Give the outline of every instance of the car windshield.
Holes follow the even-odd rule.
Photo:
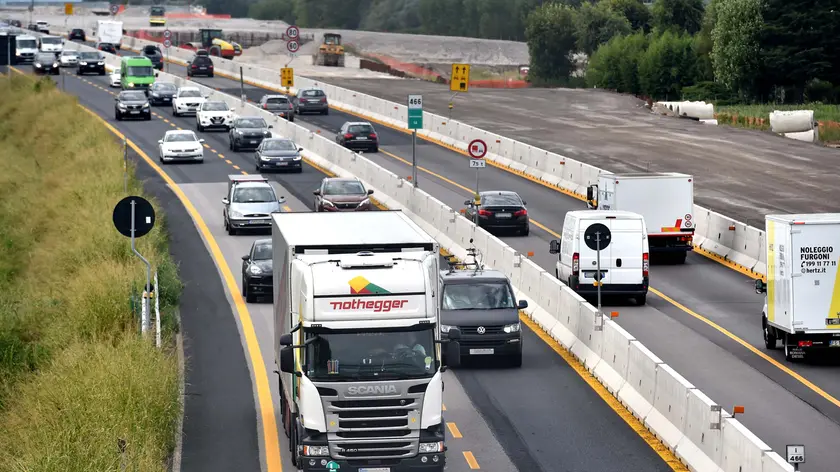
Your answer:
[[[196,141],[194,134],[190,133],[174,133],[166,135],[165,142],[192,142]]]
[[[176,89],[175,85],[170,83],[159,83],[161,82],[157,83],[153,86],[154,90],[168,92],[174,92]]]
[[[251,260],[269,260],[273,258],[272,243],[270,242],[256,244],[254,250],[254,254]]]
[[[325,194],[330,195],[362,195],[366,193],[363,186],[360,182],[353,180],[329,180],[325,186]]]
[[[238,203],[260,203],[275,202],[276,200],[272,187],[247,187],[245,188],[239,188],[234,191],[233,202]]]
[[[506,283],[486,282],[477,282],[462,284],[448,284],[444,286],[442,305],[443,310],[479,310],[508,309],[515,308],[513,297],[509,287]]]
[[[302,96],[307,97],[319,97],[324,95],[323,91],[317,90],[307,90],[303,91]]]
[[[50,45],[57,44],[61,44],[61,38],[49,37],[44,37],[40,39],[43,44],[52,44]]]
[[[287,98],[283,97],[274,97],[266,99],[266,103],[270,105],[287,105],[289,104],[289,100]]]
[[[79,55],[80,59],[93,61],[95,60],[99,60],[100,58],[99,54],[92,52],[83,52]]]
[[[56,59],[54,55],[50,54],[43,54],[38,56],[37,61],[40,63],[46,63],[55,62]]]
[[[349,133],[358,134],[367,134],[374,133],[373,126],[365,124],[366,125],[353,125],[349,126],[348,131]]]
[[[225,111],[229,110],[228,105],[224,102],[205,102],[202,108],[205,111]]]
[[[296,145],[290,140],[269,140],[264,142],[264,149],[267,150],[290,151],[296,151],[297,149]]]
[[[120,75],[121,71],[121,69],[119,68],[115,68],[112,73],[112,75]]]
[[[201,97],[201,94],[199,90],[195,89],[193,90],[182,90],[179,95],[181,97]]]
[[[149,66],[128,66],[127,71],[127,76],[138,77],[142,77],[153,76],[154,72],[153,71],[153,67]]]
[[[64,51],[60,54],[63,56],[76,56],[77,54],[77,52],[73,51]]]
[[[305,368],[307,377],[314,381],[352,381],[360,379],[403,379],[428,378],[434,375],[437,368],[435,360],[436,353],[432,326],[419,329],[415,328],[385,331],[345,332],[326,332],[306,331],[307,346],[305,358],[307,362]]]
[[[143,92],[137,91],[128,91],[122,92],[119,96],[120,100],[125,101],[146,101],[146,96]]]
[[[482,196],[482,200],[483,206],[522,206],[522,200],[517,194],[486,194]]]
[[[144,53],[147,54],[155,54],[159,52],[157,48],[154,46],[148,46],[144,47]]]
[[[241,119],[236,121],[235,127],[240,128],[263,128],[268,127],[266,123],[263,119],[259,118],[252,119]]]
[[[17,39],[16,44],[18,49],[32,49],[36,48],[36,41],[33,39]]]

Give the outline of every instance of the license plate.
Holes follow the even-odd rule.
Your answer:
[[[390,472],[391,470],[390,468],[386,467],[384,468],[361,468],[357,470],[360,472]]]
[[[206,67],[200,67],[201,70],[206,70]]]
[[[131,114],[138,114],[141,112],[137,111],[130,111]]]
[[[251,145],[252,144],[256,144],[258,142],[255,140],[250,140]]]
[[[840,340],[830,340],[829,342],[829,346],[832,347],[840,347]]]
[[[281,166],[287,166],[288,164],[288,162],[279,162],[274,165]]]
[[[249,224],[260,224],[264,222],[261,220],[251,220],[250,219]]]
[[[164,98],[163,101],[170,102],[171,100],[171,98]]]
[[[355,139],[360,140],[366,140],[369,138],[365,137],[358,137]]]
[[[496,216],[496,218],[501,219],[511,218],[512,215],[509,213],[498,213],[494,216]]]
[[[488,349],[470,349],[470,354],[473,355],[490,355],[494,354],[494,350],[495,349],[492,348]]]

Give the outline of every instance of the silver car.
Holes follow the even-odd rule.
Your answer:
[[[79,55],[78,51],[64,50],[59,56],[60,67],[73,67],[78,65],[79,59]]]
[[[244,230],[271,230],[271,213],[282,211],[282,204],[286,201],[284,196],[278,197],[273,188],[266,178],[258,175],[229,175],[229,188],[227,196],[221,200],[224,205],[223,214],[224,226],[229,235],[235,235]]]

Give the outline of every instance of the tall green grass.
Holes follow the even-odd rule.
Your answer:
[[[116,232],[111,221],[114,204],[124,197],[122,151],[112,135],[101,123],[78,107],[76,98],[58,92],[49,80],[17,76],[0,80],[0,305],[0,471],[94,471],[119,470],[118,438],[127,441],[127,470],[164,471],[175,441],[177,421],[181,410],[177,358],[172,336],[176,309],[181,288],[175,266],[170,257],[163,223],[138,242],[138,248],[159,270],[163,324],[169,328],[163,350],[139,336],[137,319],[128,300],[133,287],[141,287],[145,280],[142,263],[131,253],[128,240]],[[142,186],[131,176],[129,194],[142,194]]]

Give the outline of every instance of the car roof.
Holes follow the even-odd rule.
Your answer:
[[[260,119],[264,121],[266,120],[261,116],[257,116],[251,115],[249,116],[241,116],[237,117],[237,122],[238,120],[247,119]]]
[[[509,278],[502,272],[494,269],[483,269],[476,271],[473,269],[459,269],[451,272],[448,270],[441,270],[441,277],[444,282],[453,282],[457,283],[462,282],[479,280],[480,281],[501,281],[510,282]]]
[[[194,131],[190,130],[169,130],[165,132],[165,136],[171,135],[182,134],[189,134],[195,136],[195,135]]]
[[[35,37],[31,35],[18,35],[16,39],[32,40],[36,40],[36,37]]]
[[[520,195],[516,192],[512,191],[482,191],[481,190],[480,195],[485,196],[491,196],[496,195],[500,196],[507,195],[513,195],[518,196]]]
[[[227,102],[226,102],[222,100],[208,100],[204,102],[204,105],[209,104],[222,104],[227,105]]]
[[[198,87],[190,86],[183,86],[178,89],[180,90],[192,90],[199,91],[200,93],[200,89]]]
[[[253,245],[255,246],[264,245],[271,245],[272,243],[272,239],[270,238],[261,238],[263,239],[258,239],[254,241]]]
[[[236,185],[236,188],[258,188],[267,187],[274,189],[269,182],[265,181],[256,181],[258,182],[250,181],[246,181],[242,182],[238,182]]]
[[[324,181],[353,181],[361,183],[361,179],[354,177],[326,177],[325,176]]]
[[[356,122],[349,122],[345,123],[348,125],[366,125],[373,126],[370,122],[360,121]]]

